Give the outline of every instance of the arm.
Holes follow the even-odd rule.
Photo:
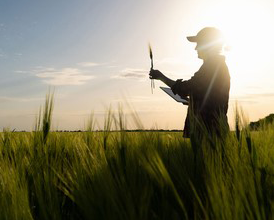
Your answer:
[[[160,80],[164,83],[169,87],[171,87],[177,82],[167,77],[162,73],[158,70],[153,70],[153,69],[151,70],[149,75],[150,79],[155,79]]]
[[[164,75],[163,75],[161,79],[160,80],[168,86],[171,87],[177,82],[173,80],[172,80]]]

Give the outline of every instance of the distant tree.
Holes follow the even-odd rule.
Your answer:
[[[274,114],[271,114],[262,119],[260,119],[257,121],[249,123],[251,124],[249,125],[251,130],[258,130],[262,128],[263,126],[267,126],[273,123],[274,123]]]

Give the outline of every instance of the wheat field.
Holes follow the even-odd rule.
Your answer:
[[[217,138],[206,136],[201,140],[183,138],[181,133],[175,132],[127,132],[125,116],[121,110],[117,116],[110,111],[106,115],[104,129],[99,132],[94,131],[94,121],[92,117],[89,121],[85,132],[57,132],[51,131],[51,123],[53,111],[53,95],[48,95],[44,106],[37,117],[34,132],[12,132],[7,129],[0,133],[0,219],[132,219],[273,219],[274,201],[274,126],[263,127],[260,131],[252,132],[244,124],[237,112],[236,123],[236,131],[231,131],[222,142]],[[135,114],[134,119],[137,126],[141,126],[141,122]]]

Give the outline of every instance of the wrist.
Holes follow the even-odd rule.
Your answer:
[[[162,73],[160,73],[159,78],[160,80],[164,80],[165,78],[164,74]]]

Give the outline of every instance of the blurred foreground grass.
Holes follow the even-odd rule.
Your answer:
[[[90,119],[86,132],[74,133],[66,133],[50,132],[51,119],[53,107],[52,103],[53,97],[48,95],[44,108],[40,113],[36,121],[35,132],[18,133],[5,130],[0,135],[0,219],[133,219],[273,219],[274,203],[274,130],[271,126],[252,133],[247,128],[237,129],[229,134],[223,142],[206,136],[200,143],[195,161],[192,148],[195,140],[184,139],[180,133],[137,132],[125,132],[125,118],[121,109],[119,115],[115,116],[109,111],[106,116],[106,120],[103,132],[93,132],[94,120]],[[119,133],[110,131],[113,126],[120,129]],[[236,124],[240,125],[241,118],[236,116]],[[140,123],[136,115],[134,119],[139,127]]]

